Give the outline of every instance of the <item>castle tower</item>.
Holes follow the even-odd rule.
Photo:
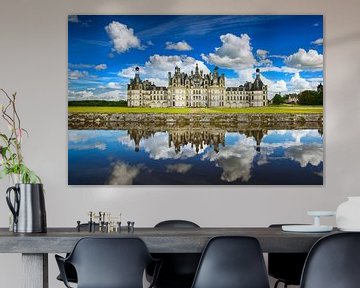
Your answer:
[[[260,70],[258,67],[256,70],[256,77],[254,82],[252,86],[252,90],[259,91],[257,90],[262,90],[264,85],[260,77]]]
[[[195,75],[199,75],[199,70],[198,63],[196,63],[195,71]]]
[[[140,69],[141,68],[137,67],[135,69],[135,78],[134,79],[136,84],[140,83],[140,74],[139,73]]]

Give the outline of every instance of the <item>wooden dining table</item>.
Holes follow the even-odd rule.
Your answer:
[[[285,253],[299,253],[308,252],[317,240],[329,234],[338,233],[338,229],[327,233],[305,233],[283,232],[280,227],[269,228],[261,227],[238,227],[216,228],[137,228],[130,232],[125,226],[120,232],[113,232],[109,233],[97,231],[95,232],[90,232],[86,229],[78,232],[76,228],[48,228],[47,233],[39,233],[23,234],[10,232],[5,228],[0,228],[0,253],[22,253],[23,288],[48,288],[48,253],[66,253],[71,251],[77,241],[84,237],[137,237],[143,240],[151,253],[201,253],[209,239],[216,236],[230,235],[249,236],[257,238],[264,253],[272,252]]]

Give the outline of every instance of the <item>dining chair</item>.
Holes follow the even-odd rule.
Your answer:
[[[65,263],[69,263],[74,266],[77,274],[77,288],[92,288],[96,287],[107,288],[143,288],[143,274],[146,267],[153,262],[157,262],[154,274],[154,281],[156,281],[156,277],[160,268],[160,262],[156,260],[150,255],[144,242],[138,238],[89,238],[80,239],[68,257],[64,258],[58,255],[55,256],[61,276],[66,287],[70,287],[65,270]],[[152,282],[149,287],[154,287]]]
[[[277,288],[280,283],[283,283],[284,287],[285,288],[289,285],[300,285],[300,281],[302,272],[307,255],[307,253],[268,253],[268,275],[278,280],[274,283],[274,288]],[[268,227],[271,228],[281,228],[282,225],[289,225],[287,224],[273,224]]]
[[[73,283],[77,283],[77,274],[75,269],[74,266],[69,263],[65,262],[64,265],[65,274],[67,278],[67,281]],[[89,229],[89,224],[87,223],[83,223],[79,225],[81,229]],[[61,274],[60,274],[55,278],[58,280],[63,282],[63,280]],[[97,229],[99,228],[99,224],[97,223],[95,223],[95,229]],[[69,255],[69,253],[67,253],[66,256],[67,258]]]
[[[317,241],[311,249],[307,258],[301,280],[300,288],[356,288],[360,287],[360,232],[348,232],[346,233],[339,233],[326,236]]]
[[[245,236],[219,236],[211,239],[204,250],[196,273],[192,288],[269,288],[269,285],[266,268],[260,245],[256,238]]]
[[[192,284],[196,271],[201,255],[200,253],[156,253],[158,254],[151,254],[162,261],[162,266],[155,284],[155,288],[190,288]],[[167,228],[171,229],[182,228],[193,228],[195,229],[200,228],[198,224],[185,220],[166,220],[155,225],[155,229],[162,229]],[[147,279],[151,281],[153,274],[153,268],[151,264],[147,270]]]

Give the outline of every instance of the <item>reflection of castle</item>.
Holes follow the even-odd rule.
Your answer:
[[[225,137],[227,130],[222,128],[213,127],[209,126],[210,127],[193,128],[195,127],[168,128],[168,142],[169,148],[174,147],[176,153],[180,153],[182,148],[189,144],[195,151],[197,153],[208,146],[213,148],[216,153],[218,153],[221,146],[225,148]],[[135,144],[135,150],[137,153],[140,149],[140,141],[143,139],[147,139],[153,136],[157,131],[153,129],[132,129],[128,130],[128,134]],[[247,130],[236,130],[230,132],[234,132],[243,134],[248,138],[253,138],[256,142],[255,150],[259,152],[262,139],[267,133],[267,129],[262,128],[255,128]]]
[[[140,142],[142,138],[147,139],[151,137],[154,133],[153,131],[145,130],[141,129],[138,129],[134,130],[128,130],[128,135],[129,135],[131,140],[134,140],[135,146],[135,152],[138,152],[140,149]]]
[[[141,80],[138,67],[137,66],[135,76],[128,85],[127,96],[128,106],[133,107],[231,107],[268,106],[267,93],[267,85],[264,85],[260,77],[260,70],[256,68],[256,77],[254,82],[247,82],[243,85],[236,87],[225,87],[225,74],[220,75],[216,66],[213,72],[205,75],[201,69],[200,72],[197,63],[194,71],[191,71],[190,75],[180,71],[180,67],[175,67],[175,72],[173,75],[169,71],[168,78],[168,87],[159,87],[147,80]]]
[[[204,148],[204,145],[208,146],[213,147],[215,152],[219,152],[219,145],[225,146],[225,133],[226,131],[218,129],[210,130],[206,130],[200,129],[202,130],[184,129],[176,129],[178,130],[169,131],[169,148],[172,142],[175,148],[175,152],[178,153],[181,151],[181,147],[185,146],[190,143],[192,148],[195,148],[196,153],[197,153]]]

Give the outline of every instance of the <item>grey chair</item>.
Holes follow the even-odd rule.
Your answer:
[[[192,288],[269,288],[269,284],[267,274],[261,248],[257,239],[252,237],[242,236],[221,236],[210,239],[202,255],[195,277]]]
[[[307,255],[307,253],[268,253],[268,274],[273,278],[277,279],[276,283],[274,284],[274,288],[277,288],[280,283],[284,283],[283,284],[285,288],[289,285],[300,285],[300,281],[302,272]],[[271,228],[279,228],[283,225],[289,225],[287,224],[273,224],[268,227]]]
[[[311,249],[307,258],[301,280],[300,288],[356,288],[360,287],[360,232],[350,232],[348,233],[339,233],[324,237],[317,241]]]
[[[77,275],[77,288],[92,288],[96,287],[107,288],[143,288],[143,274],[147,266],[154,262],[161,263],[151,257],[145,244],[141,239],[137,238],[83,238],[78,241],[73,250],[68,257],[64,258],[58,255],[55,256],[60,272],[61,276],[66,287],[70,287],[65,270],[65,263],[69,263],[75,268]],[[160,264],[156,266],[154,274],[154,281],[156,281],[156,277],[160,268]],[[153,288],[153,283],[149,286]]]
[[[201,255],[200,253],[156,253],[158,254],[151,254],[162,261],[162,266],[156,281],[155,286],[157,288],[190,288],[192,284],[196,271]],[[155,225],[155,228],[160,229],[168,228],[172,229],[181,228],[185,229],[190,228],[196,229],[200,228],[198,225],[190,221],[184,220],[166,220]],[[153,268],[151,265],[147,270],[147,279],[151,281],[153,274]]]

